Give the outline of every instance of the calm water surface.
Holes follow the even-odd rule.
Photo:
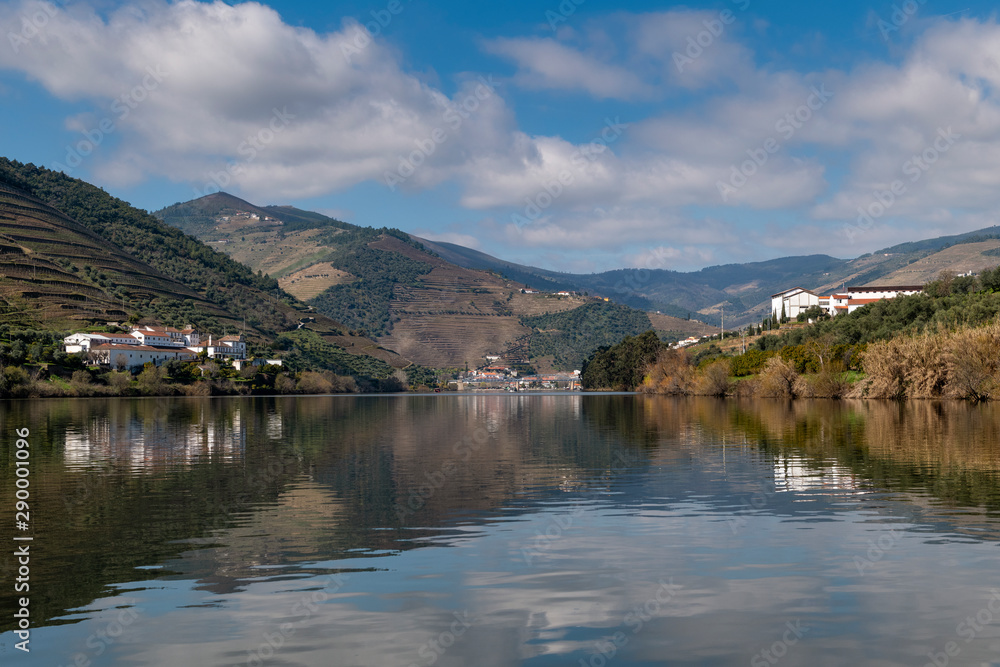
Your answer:
[[[950,403],[748,402],[613,395],[440,395],[398,396],[36,401],[0,405],[0,582],[0,665],[363,665],[367,666],[492,665],[1000,665],[1000,485],[1000,407]],[[31,429],[31,654],[14,650],[14,429]]]

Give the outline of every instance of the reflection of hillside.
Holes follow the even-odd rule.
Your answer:
[[[408,550],[457,531],[472,536],[487,522],[518,520],[558,501],[604,498],[622,507],[688,502],[680,489],[695,489],[699,503],[731,513],[764,482],[779,491],[763,511],[779,515],[792,514],[800,494],[813,494],[829,504],[875,487],[906,494],[924,526],[989,538],[996,532],[974,511],[953,512],[955,506],[1000,508],[996,479],[999,407],[961,404],[733,401],[667,397],[517,394],[453,396],[321,396],[270,398],[36,401],[5,404],[0,426],[32,426],[33,517],[47,547],[31,565],[40,589],[33,601],[40,619],[55,618],[104,594],[110,585],[174,573],[215,592],[232,591],[249,579],[320,570],[330,562]],[[13,498],[13,475],[0,474],[0,493]],[[8,440],[0,448],[7,469],[14,464]],[[136,570],[162,564],[166,570]]]
[[[218,593],[227,593],[237,589],[243,581],[263,574],[261,568],[308,563],[326,559],[330,553],[347,551],[357,545],[349,543],[335,543],[337,525],[344,520],[344,508],[327,488],[303,478],[290,483],[287,489],[272,503],[258,506],[238,517],[234,526],[214,532],[211,537],[186,540],[190,545],[208,544],[207,548],[187,552],[182,559],[168,564],[169,568],[187,577],[193,575],[200,580],[202,588]]]
[[[946,523],[954,530],[981,538],[1000,539],[996,526],[986,524],[985,513],[1000,510],[1000,405],[975,405],[960,402],[796,401],[760,401],[726,402],[730,410],[729,426],[756,443],[779,461],[790,456],[805,457],[814,473],[828,477],[849,475],[852,480],[863,480],[865,485],[905,494],[911,503],[925,511],[926,520]],[[721,431],[728,427],[715,417],[701,422],[705,428]]]
[[[614,432],[593,432],[582,419],[581,396],[477,396],[459,397],[321,397],[221,399],[109,399],[8,403],[0,414],[5,424],[32,425],[35,529],[46,536],[47,550],[32,562],[32,574],[41,591],[32,599],[40,619],[52,618],[101,596],[109,585],[176,573],[217,591],[230,590],[248,577],[262,576],[261,566],[298,568],[304,563],[412,548],[456,524],[458,516],[531,511],[530,505],[559,488],[572,489],[585,482],[591,470],[608,471],[619,447]],[[449,473],[411,514],[398,511],[450,462]],[[13,474],[0,477],[0,493],[13,498]],[[9,441],[0,444],[5,466],[13,461]],[[165,563],[166,570],[135,569]],[[10,564],[0,556],[0,569]]]

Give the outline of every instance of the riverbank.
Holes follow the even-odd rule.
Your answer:
[[[650,394],[794,398],[959,399],[978,402],[1000,397],[1000,322],[989,325],[903,336],[871,343],[862,349],[839,353],[830,346],[815,345],[807,349],[790,349],[776,353],[749,352],[737,357],[718,357],[696,366],[684,350],[664,350],[648,365],[639,389]],[[732,377],[732,370],[737,367],[759,371],[742,377]],[[852,354],[857,354],[858,370],[844,370]],[[802,367],[818,367],[818,372],[804,373]],[[752,353],[754,363],[747,363],[745,358]]]
[[[126,371],[102,371],[98,369],[77,369],[70,373],[40,372],[29,373],[25,368],[9,366],[0,373],[0,398],[92,397],[276,395],[352,393],[387,393],[405,391],[405,385],[395,377],[372,380],[337,375],[330,371],[264,372],[255,368],[239,373],[220,368],[210,368],[201,374],[185,367],[175,368],[172,376],[166,368],[149,365],[136,375]]]

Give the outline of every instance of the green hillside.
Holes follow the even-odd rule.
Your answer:
[[[600,347],[614,345],[627,336],[639,335],[650,330],[652,325],[648,316],[643,312],[624,306],[601,301],[591,303],[572,310],[553,314],[522,318],[522,322],[533,329],[530,345],[531,357],[553,356],[555,366],[563,370],[581,370],[587,356]]]
[[[218,332],[245,330],[255,346],[267,345],[279,334],[304,328],[323,338],[328,345],[358,359],[354,362],[344,362],[344,355],[324,348],[308,356],[317,367],[368,376],[373,368],[382,376],[387,368],[404,368],[410,362],[364,337],[351,335],[343,324],[322,315],[282,290],[274,279],[257,272],[197,240],[89,184],[49,170],[0,158],[0,307],[5,325],[25,328],[65,330],[125,320],[180,326],[188,324]]]
[[[160,307],[175,307],[179,313],[203,320],[228,321],[233,319],[225,310],[178,280],[168,276],[120,249],[86,227],[21,189],[0,182],[0,306],[5,323],[29,327],[55,326],[60,327],[125,320],[144,311],[151,312]]]
[[[936,278],[941,271],[977,271],[990,263],[988,258],[1000,250],[1000,226],[968,233],[902,244],[850,260],[839,259],[825,255],[794,256],[759,262],[714,266],[693,272],[681,272],[664,269],[622,269],[593,274],[568,274],[509,262],[454,244],[425,241],[425,245],[443,258],[463,267],[495,271],[515,280],[543,290],[578,290],[609,297],[618,302],[646,311],[658,311],[683,318],[688,315],[717,326],[724,310],[727,324],[736,326],[758,321],[768,313],[771,294],[796,286],[827,293],[843,285],[890,284],[922,284]]]
[[[197,235],[199,239],[264,274],[277,278],[280,286],[321,313],[342,323],[353,332],[378,338],[379,344],[423,366],[438,368],[484,365],[486,355],[499,355],[511,362],[529,361],[542,371],[576,369],[587,354],[627,333],[637,333],[651,328],[645,313],[578,295],[557,297],[554,286],[543,294],[522,294],[522,284],[492,272],[463,268],[427,251],[422,241],[395,229],[360,227],[290,207],[258,206],[222,192],[163,209],[154,215],[167,223]]]

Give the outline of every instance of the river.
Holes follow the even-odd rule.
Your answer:
[[[559,394],[264,397],[34,400],[0,404],[0,541],[0,633],[0,663],[7,665],[349,666],[554,665],[963,665],[1000,664],[1000,581],[997,576],[1000,497],[1000,406],[949,402],[761,401],[563,393]],[[30,524],[16,529],[17,462],[27,460]],[[28,603],[30,642],[15,634],[23,597]],[[27,592],[15,592],[21,557],[28,559]],[[18,458],[17,429],[28,429],[26,454]]]

